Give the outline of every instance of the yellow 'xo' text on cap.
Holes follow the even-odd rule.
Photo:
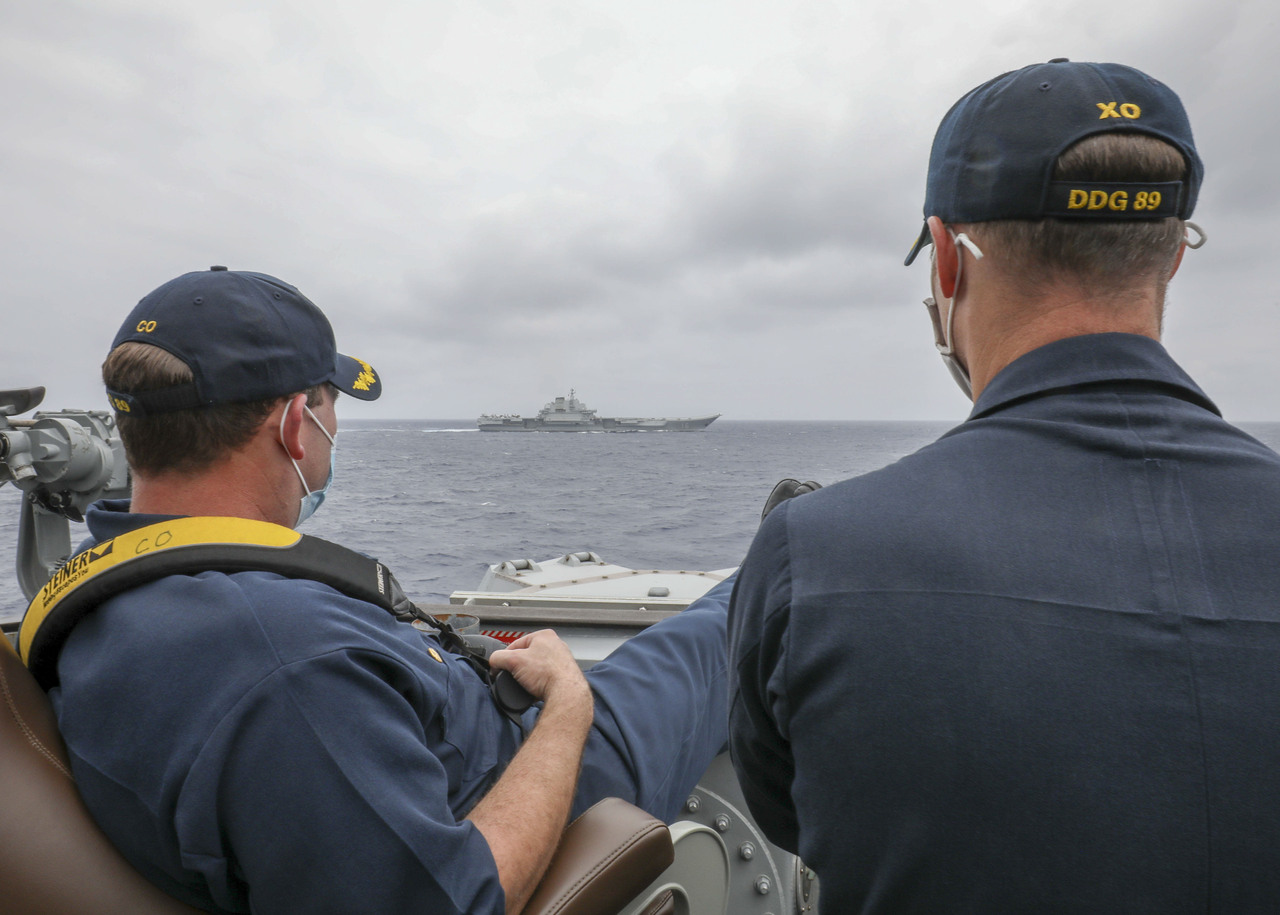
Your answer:
[[[1137,119],[1141,117],[1141,110],[1138,105],[1131,103],[1119,104],[1114,101],[1095,103],[1102,112],[1098,119],[1117,118]]]

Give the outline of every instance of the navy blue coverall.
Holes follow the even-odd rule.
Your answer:
[[[466,815],[493,785],[521,745],[521,731],[498,710],[483,679],[435,638],[395,619],[384,610],[321,584],[266,572],[204,573],[163,577],[112,597],[74,627],[59,658],[60,685],[50,692],[80,792],[94,818],[130,862],[167,893],[207,911],[321,915],[360,912],[501,915],[506,903],[489,845]],[[586,673],[597,703],[573,805],[575,815],[605,796],[618,796],[670,819],[726,740],[725,607],[731,582],[725,581],[680,613],[644,630]],[[127,502],[103,502],[88,512],[89,532],[100,541],[164,518],[127,512]]]
[[[1153,339],[1106,333],[1057,341],[1016,359],[983,391],[968,420],[935,443],[881,470],[784,503],[766,519],[742,568],[730,608],[730,747],[752,811],[772,840],[799,853],[819,874],[823,913],[1052,912],[1254,913],[1280,911],[1280,456],[1231,425]]]

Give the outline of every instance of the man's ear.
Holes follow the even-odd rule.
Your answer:
[[[954,298],[958,267],[958,258],[954,241],[940,218],[936,216],[929,216],[927,222],[932,237],[934,265],[937,271],[940,291],[948,299]]]
[[[302,430],[305,419],[305,409],[308,396],[304,393],[299,393],[288,399],[283,405],[283,420],[275,420],[280,423],[279,432],[281,442],[289,456],[295,460],[301,460],[305,455],[305,450],[302,444]]]
[[[1188,246],[1185,242],[1180,245],[1171,269],[1169,279],[1171,279],[1177,273]]]

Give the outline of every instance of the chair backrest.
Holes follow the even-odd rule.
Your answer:
[[[71,776],[67,757],[50,704],[5,637],[0,640],[0,769],[0,901],[0,910],[9,915],[68,915],[91,912],[107,915],[193,915],[197,912],[156,889],[125,861],[94,823],[79,796]]]
[[[675,852],[670,831],[664,823],[629,803],[617,798],[606,798],[590,808],[571,823],[564,833],[546,873],[521,915],[617,915],[673,863]],[[645,914],[671,911],[665,902],[645,909]]]

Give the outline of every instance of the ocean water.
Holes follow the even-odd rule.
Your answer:
[[[342,417],[334,485],[325,505],[301,530],[377,556],[393,570],[408,594],[420,602],[444,602],[453,590],[475,588],[488,565],[522,557],[540,561],[578,550],[592,550],[606,560],[634,567],[666,569],[719,569],[736,565],[750,544],[764,500],[777,480],[789,476],[826,484],[882,467],[936,439],[954,424],[942,422],[756,422],[720,420],[704,431],[681,433],[479,433],[472,420],[361,421]],[[0,487],[0,551],[14,557],[20,493],[11,485]],[[19,618],[26,605],[10,572],[10,585],[0,600],[0,620]],[[1273,448],[1280,447],[1280,423],[1241,424]],[[83,537],[83,526],[75,525],[73,544]]]

